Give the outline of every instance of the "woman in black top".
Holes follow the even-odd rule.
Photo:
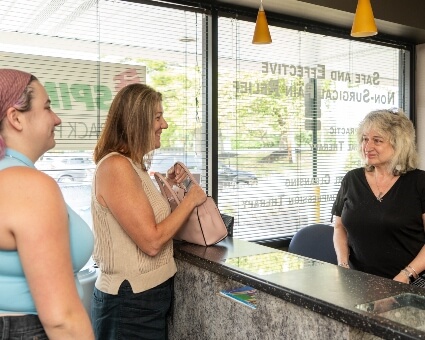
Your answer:
[[[351,268],[402,282],[409,283],[425,269],[425,233],[424,229],[425,213],[425,172],[417,169],[418,160],[415,142],[415,131],[412,123],[402,111],[394,112],[387,110],[380,110],[369,113],[360,124],[358,130],[359,149],[365,166],[348,172],[343,180],[336,200],[331,211],[335,218],[334,244],[340,266]]]

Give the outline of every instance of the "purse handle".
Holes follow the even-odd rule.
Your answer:
[[[170,205],[171,210],[174,211],[175,208],[180,204],[180,200],[175,192],[164,176],[160,173],[155,171],[154,176],[154,177],[160,189],[162,196],[167,199]]]
[[[160,172],[155,172],[154,177],[161,191],[162,196],[167,199],[170,205],[172,212],[180,204],[184,197],[187,192],[187,188],[181,183],[176,185],[176,190],[172,187],[164,176]],[[180,162],[176,162],[174,165],[174,169],[178,165],[185,171],[187,176],[193,184],[199,185],[195,178],[188,169],[184,163]]]
[[[190,171],[188,169],[184,163],[180,162],[176,162],[174,165],[174,168],[178,165],[182,167],[182,168],[186,173],[189,178],[193,184],[199,185],[197,181]],[[187,188],[183,188],[181,189],[185,189]],[[179,187],[181,188],[180,184]]]

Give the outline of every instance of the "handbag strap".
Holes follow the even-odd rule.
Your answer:
[[[154,176],[154,177],[160,189],[162,196],[167,199],[169,203],[172,210],[173,211],[180,203],[180,201],[178,197],[171,186],[166,179],[161,173],[155,171]]]
[[[188,169],[184,163],[180,162],[176,162],[174,166],[175,167],[176,165],[180,165],[182,168],[187,174],[191,181],[195,184],[199,185],[197,181],[190,171]]]

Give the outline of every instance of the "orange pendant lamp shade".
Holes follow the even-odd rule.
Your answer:
[[[357,8],[354,19],[351,32],[351,36],[356,37],[366,37],[373,36],[377,34],[377,26],[376,26],[370,0],[358,0]]]
[[[262,1],[258,12],[256,23],[254,34],[252,42],[254,44],[268,44],[272,42],[267,20],[265,12],[262,3]]]

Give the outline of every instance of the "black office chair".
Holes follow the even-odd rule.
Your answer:
[[[323,224],[313,224],[305,227],[299,230],[294,236],[289,244],[288,251],[295,254],[300,255],[319,260],[333,264],[337,264],[337,259],[333,243],[333,232],[334,228],[332,226]]]

